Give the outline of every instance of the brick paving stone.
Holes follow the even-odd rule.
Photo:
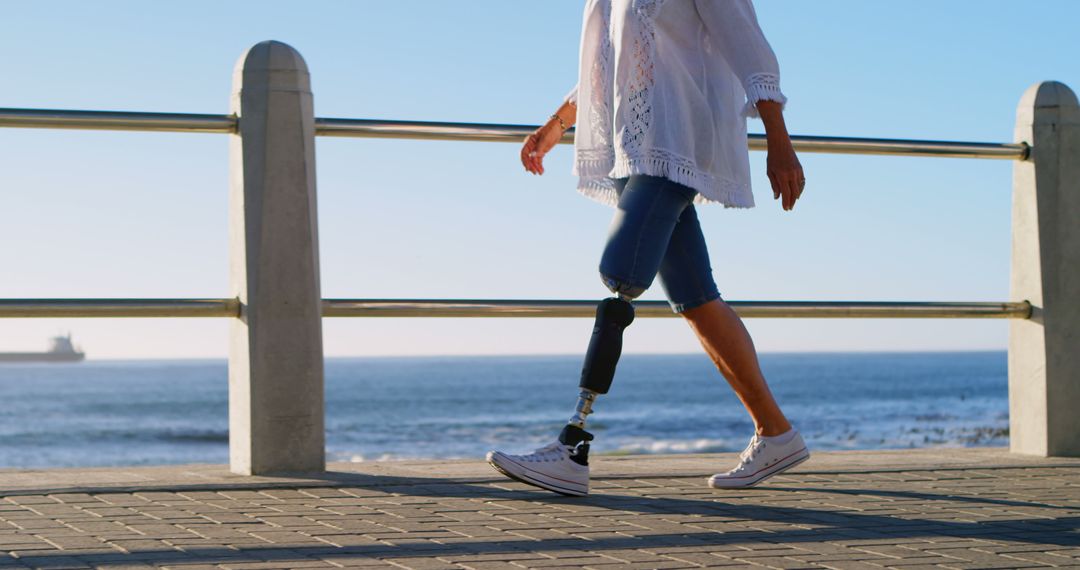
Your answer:
[[[1045,565],[1031,562],[1027,563],[1003,558],[1002,560],[997,562],[961,563],[956,564],[950,563],[947,567],[960,570],[985,570],[1008,569],[1046,567]]]
[[[736,556],[733,559],[740,562],[747,562],[766,567],[787,570],[791,570],[813,568],[820,568],[820,566],[793,559],[792,558],[772,556],[766,557],[757,557],[749,558]]]
[[[745,552],[745,549],[735,545],[725,545],[713,543],[712,544],[698,543],[693,545],[671,546],[653,545],[648,541],[639,548],[643,551],[663,555],[673,555],[691,553],[723,553],[726,555],[734,552],[738,553]]]
[[[514,562],[514,565],[526,568],[554,568],[561,567],[580,568],[591,565],[604,565],[618,562],[612,559],[600,556],[591,556],[570,558],[536,559],[519,560]]]
[[[229,562],[218,565],[219,567],[228,570],[264,570],[279,569],[286,570],[296,568],[332,568],[336,566],[328,562],[320,560],[312,561],[303,561],[289,560],[287,561],[242,562]]]
[[[520,560],[526,560],[549,559],[549,557],[533,552],[505,552],[486,554],[458,555],[447,555],[441,556],[438,558],[451,562],[461,564],[468,563],[491,562],[510,562]]]
[[[640,563],[629,563],[613,561],[609,561],[604,563],[590,563],[583,565],[586,569],[609,570],[651,570],[672,569],[694,567],[698,565],[689,566],[685,563],[672,560],[667,561],[663,561]]]
[[[422,557],[403,557],[399,558],[395,558],[391,561],[394,565],[413,570],[460,570],[462,566],[440,560],[436,558]]]
[[[589,543],[579,543],[575,545],[569,545],[565,548],[555,549],[543,549],[540,553],[543,557],[555,559],[580,558],[584,558],[603,555],[599,552],[592,552],[587,549],[591,546]],[[578,545],[581,548],[573,548]]]
[[[883,564],[876,564],[872,562],[862,561],[837,561],[835,562],[831,562],[821,563],[820,566],[833,570],[880,570],[885,567]]]
[[[1002,555],[1005,558],[1010,558],[1024,562],[1043,564],[1051,566],[1063,566],[1076,564],[1076,560],[1069,556],[1063,556],[1055,554],[1052,552],[1017,552]]]
[[[44,548],[49,548],[54,547],[45,540],[37,536],[31,535],[10,535],[8,536],[0,536],[0,551],[4,551],[38,545]]]
[[[921,553],[915,550],[903,546],[881,545],[868,546],[860,545],[853,549],[879,556],[897,558],[901,559],[911,557],[919,556]]]
[[[17,505],[51,504],[56,504],[57,500],[45,495],[26,495],[22,496],[5,497],[5,501]]]
[[[745,557],[776,556],[796,556],[800,554],[805,554],[810,552],[797,547],[779,544],[767,543],[762,543],[758,544],[738,545],[746,550],[740,554]]]
[[[923,552],[927,554],[938,554],[952,558],[956,564],[977,564],[981,563],[990,564],[995,564],[1001,562],[1008,562],[1008,558],[974,549],[967,548],[941,549],[929,549]],[[1017,562],[1013,561],[1014,565]]]
[[[390,562],[367,556],[349,555],[328,555],[322,559],[338,567],[354,568],[352,567],[369,568],[375,567],[382,568],[390,568],[395,567]]]
[[[953,558],[942,556],[915,556],[917,557],[905,558],[897,560],[881,561],[891,567],[897,567],[909,565],[947,565],[951,566],[957,564],[963,564],[963,561]]]
[[[971,548],[983,552],[997,554],[1005,554],[1019,552],[1043,552],[1052,551],[1056,554],[1064,556],[1069,555],[1070,549],[1065,547],[1034,543],[1004,543],[997,542],[983,545],[976,545],[962,546],[965,548]]]
[[[10,554],[17,557],[25,556],[43,553],[61,552],[52,545],[46,542],[31,544],[24,544],[6,547],[4,550]]]
[[[565,532],[543,529],[541,530],[520,530],[510,531],[510,534],[531,540],[538,540],[565,539],[569,535]],[[578,533],[574,533],[575,535],[579,535]]]
[[[898,559],[879,556],[863,552],[852,552],[848,553],[821,554],[801,555],[792,555],[791,558],[796,560],[819,565],[832,562],[861,561],[879,563],[894,562]]]
[[[666,556],[635,549],[614,549],[603,551],[603,555],[612,558],[617,561],[631,563],[646,562],[655,561],[659,562],[672,560],[672,558]]]
[[[505,570],[508,568],[519,569],[523,566],[511,562],[497,561],[477,561],[475,562],[465,562],[459,563],[459,566],[468,570]]]
[[[701,552],[688,552],[684,553],[672,553],[661,555],[662,559],[672,560],[684,562],[695,565],[706,566],[740,564],[745,564],[745,562],[741,562],[717,553]]]
[[[42,539],[47,541],[62,550],[88,549],[99,548],[106,546],[104,542],[95,536],[41,536]]]

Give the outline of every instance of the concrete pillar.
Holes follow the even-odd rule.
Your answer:
[[[1015,139],[1032,145],[1031,159],[1015,164],[1013,178],[1011,300],[1027,300],[1035,307],[1031,320],[1011,320],[1009,354],[1010,440],[1013,452],[1049,456],[1080,456],[1080,109],[1075,93],[1059,82],[1042,82],[1027,89],[1018,106]]]
[[[324,390],[319,263],[318,258],[313,101],[308,70],[300,54],[284,43],[269,41],[254,45],[241,57],[235,69],[231,109],[239,118],[239,131],[230,141],[230,205],[231,287],[242,304],[241,316],[232,323],[229,369],[230,464],[233,473],[248,475],[288,472],[324,472]]]

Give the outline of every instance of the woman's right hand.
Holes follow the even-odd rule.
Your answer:
[[[557,120],[551,119],[525,139],[521,152],[521,161],[527,171],[540,176],[544,173],[543,158],[561,139],[563,135],[563,130]]]

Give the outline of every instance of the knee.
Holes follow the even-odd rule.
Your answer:
[[[647,288],[635,285],[620,279],[601,273],[600,276],[605,286],[613,293],[630,300],[635,299],[643,294]]]
[[[717,314],[721,312],[734,314],[734,311],[720,298],[715,298],[702,302],[685,306],[676,312],[686,320],[693,323],[697,324],[717,317]]]
[[[625,329],[634,321],[635,313],[632,303],[620,297],[606,298],[599,304],[597,317],[598,324],[607,325],[613,325],[621,329]]]

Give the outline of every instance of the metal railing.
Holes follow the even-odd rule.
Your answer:
[[[562,300],[444,299],[323,299],[322,316],[329,317],[522,318],[592,318],[596,309],[595,301]],[[1030,318],[1032,308],[1029,302],[979,302],[959,303],[935,302],[727,301],[742,318],[1017,318]],[[237,298],[223,299],[0,299],[0,318],[61,318],[82,317],[105,318],[128,317],[240,317],[242,305]],[[635,314],[640,317],[678,317],[664,301],[635,301]]]
[[[166,132],[218,133],[224,134],[235,133],[237,126],[237,117],[233,115],[190,114],[168,113],[66,110],[0,108],[0,127],[54,129],[93,130],[108,130]]]
[[[740,316],[751,318],[1029,318],[1031,310],[1027,303],[901,302],[730,301]],[[596,305],[591,301],[505,300],[366,299],[362,300],[324,300],[324,317],[591,317]],[[0,108],[0,127],[54,129],[101,130],[236,134],[239,119],[231,115]],[[217,299],[43,299],[39,300],[0,300],[0,318],[57,317],[237,317],[239,308],[235,300]],[[538,127],[525,125],[328,118],[315,118],[316,136],[483,142],[519,142]],[[1003,143],[808,136],[794,135],[791,140],[798,151],[820,153],[1026,160],[1031,152],[1027,143]],[[676,317],[664,302],[638,301],[640,317]],[[765,150],[765,135],[749,134],[748,147],[752,150]],[[569,130],[561,142],[572,145],[575,130]]]
[[[231,134],[237,131],[237,117],[233,115],[185,114],[107,111],[85,111],[0,108],[0,127],[59,129],[206,133]],[[325,118],[315,118],[316,136],[484,142],[519,142],[538,127],[531,125],[522,125]],[[852,154],[1025,160],[1031,151],[1026,143],[998,143],[808,136],[791,136],[796,151],[819,153]],[[766,150],[765,135],[750,134],[748,147],[752,150]],[[562,139],[563,144],[573,144],[574,130],[570,129]]]

